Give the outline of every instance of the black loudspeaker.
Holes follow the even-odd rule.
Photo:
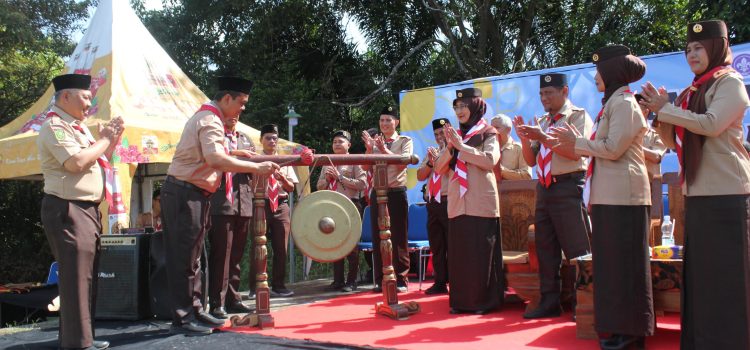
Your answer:
[[[151,235],[150,254],[149,292],[150,296],[149,300],[151,313],[156,319],[172,320],[171,306],[169,300],[169,294],[165,262],[164,231],[157,231]]]
[[[102,235],[101,240],[101,250],[99,260],[98,280],[95,319],[139,320],[149,316],[148,291],[147,287],[149,272],[149,263],[148,259],[150,235],[144,234],[134,235]]]

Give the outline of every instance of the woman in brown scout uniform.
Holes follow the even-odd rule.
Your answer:
[[[743,145],[743,115],[750,102],[741,76],[731,68],[732,59],[725,22],[715,20],[688,24],[688,43],[685,50],[686,58],[695,77],[692,84],[679,95],[674,105],[669,104],[667,93],[662,87],[658,90],[648,82],[644,87],[644,105],[657,113],[658,131],[667,146],[676,150],[681,164],[682,189],[685,196],[685,243],[682,298],[681,349],[750,349],[750,227],[748,223],[750,207],[750,159]]]
[[[582,137],[572,126],[554,127],[551,132],[557,137],[561,147],[574,147],[575,154],[591,156],[584,191],[584,201],[590,209],[592,224],[592,247],[596,286],[594,295],[595,327],[598,332],[611,334],[610,338],[601,339],[601,349],[626,349],[634,346],[644,348],[645,336],[653,335],[654,329],[654,320],[648,244],[650,197],[650,189],[642,146],[643,138],[648,126],[628,84],[637,81],[645,75],[646,65],[638,57],[631,55],[629,48],[619,45],[600,48],[593,56],[597,71],[595,78],[598,91],[604,92],[603,106],[595,120],[594,130],[590,138]]]
[[[470,88],[457,91],[457,97],[452,103],[460,124],[460,135],[450,124],[443,127],[448,147],[442,150],[434,167],[437,173],[450,176],[448,188],[448,215],[449,219],[448,250],[448,277],[450,286],[449,297],[451,313],[471,312],[481,314],[489,312],[502,303],[504,294],[504,274],[502,268],[502,254],[500,234],[498,190],[493,171],[494,165],[499,161],[500,151],[495,130],[482,118],[486,111],[486,104],[482,98],[481,89]]]

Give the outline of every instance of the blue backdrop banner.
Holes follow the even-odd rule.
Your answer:
[[[431,121],[436,118],[445,117],[451,120],[454,125],[459,125],[451,106],[457,90],[469,87],[481,88],[488,106],[487,112],[484,117],[488,122],[495,115],[501,113],[511,116],[520,115],[526,120],[543,115],[544,111],[539,98],[539,76],[548,73],[564,73],[568,75],[569,89],[569,97],[573,104],[586,109],[590,115],[596,115],[601,106],[602,94],[597,91],[594,80],[595,68],[593,64],[582,64],[549,69],[482,78],[456,83],[405,91],[400,92],[401,133],[413,138],[415,151],[423,160],[428,146],[436,146],[431,127]],[[643,79],[631,85],[631,90],[640,90],[640,86],[648,80],[658,87],[664,86],[674,97],[690,84],[694,76],[688,67],[683,51],[645,56],[641,57],[647,65],[646,75]],[[734,58],[733,66],[745,79],[746,88],[750,91],[750,43],[732,46]],[[408,196],[410,203],[423,202],[420,190],[424,183],[416,181],[416,170],[418,166],[410,166],[408,170]],[[676,171],[676,161],[669,155],[663,165],[662,172]],[[744,122],[746,129],[750,121],[750,111],[746,111]]]

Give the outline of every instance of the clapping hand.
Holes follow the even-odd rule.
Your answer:
[[[461,136],[459,136],[456,130],[450,125],[445,125],[443,128],[444,133],[447,145],[448,145],[449,149],[455,148],[459,148],[463,143]]]
[[[662,85],[658,90],[650,83],[652,82],[648,82],[640,87],[642,87],[641,95],[645,98],[638,103],[647,108],[652,112],[657,113],[663,106],[669,102],[669,96],[667,91]]]
[[[559,148],[575,149],[575,143],[577,138],[582,137],[582,135],[575,126],[565,122],[560,126],[551,128],[550,131],[552,138],[547,140],[553,145],[549,148]]]
[[[434,164],[438,157],[439,153],[439,151],[434,147],[428,147],[427,151],[428,161],[433,164]]]
[[[367,131],[362,131],[362,135],[361,137],[364,144],[368,153],[372,151],[374,146],[374,141],[373,139]]]

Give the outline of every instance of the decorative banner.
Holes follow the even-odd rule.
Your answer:
[[[597,92],[594,77],[596,72],[593,64],[582,64],[577,65],[491,77],[413,90],[401,91],[400,96],[401,134],[413,137],[415,153],[422,159],[426,156],[426,149],[430,146],[436,147],[430,121],[442,117],[448,118],[454,126],[458,124],[452,105],[456,90],[473,87],[482,89],[484,98],[488,104],[488,110],[484,117],[489,121],[495,114],[501,113],[510,116],[521,115],[528,121],[545,113],[539,98],[539,75],[551,73],[564,73],[568,75],[570,93],[569,98],[575,105],[585,108],[590,115],[595,115],[601,107],[602,93]],[[651,81],[656,87],[663,86],[675,96],[692,82],[693,76],[682,52],[675,52],[641,57],[647,65],[647,72],[643,79],[630,85],[632,90],[640,90],[640,86],[647,81]],[[733,66],[745,79],[746,88],[750,91],[750,43],[732,46],[734,58]],[[416,166],[408,167],[408,196],[410,203],[423,201],[421,192],[422,182],[418,183],[416,179]],[[672,160],[673,155],[669,153],[662,163],[662,172],[676,171],[676,161]],[[747,126],[750,122],[750,111],[746,111],[744,122],[747,131]],[[510,134],[516,139],[515,133]]]

